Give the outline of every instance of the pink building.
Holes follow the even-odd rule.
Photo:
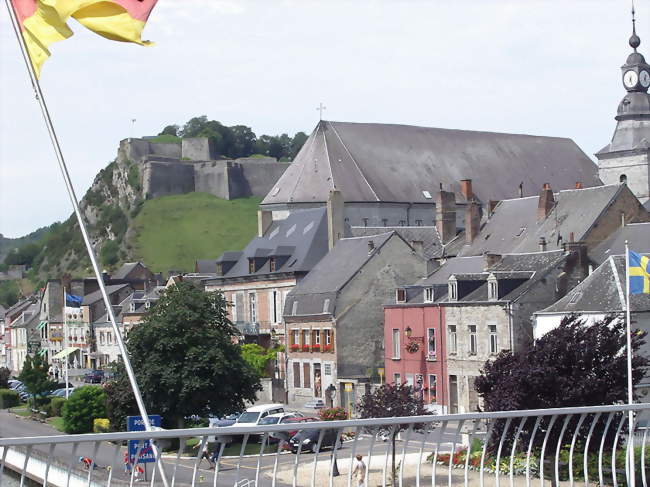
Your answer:
[[[389,383],[406,383],[413,386],[417,392],[421,388],[424,401],[430,408],[442,412],[446,411],[448,406],[447,366],[445,358],[445,333],[444,335],[445,308],[433,303],[410,303],[385,306],[384,336],[385,342],[385,380]],[[399,293],[407,293],[409,289],[397,289],[397,302],[405,302],[406,298],[400,298]]]

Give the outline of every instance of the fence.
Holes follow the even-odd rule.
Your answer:
[[[650,404],[589,407],[375,419],[241,427],[212,428],[0,439],[0,484],[3,469],[10,467],[22,473],[21,486],[27,476],[36,477],[45,485],[133,485],[137,482],[170,487],[183,485],[202,486],[358,486],[361,477],[366,486],[404,486],[444,485],[485,486],[604,485],[621,486],[632,485],[632,472],[625,458],[634,451],[634,485],[647,487],[650,453],[647,448]],[[150,470],[131,467],[124,445],[128,440],[138,440],[135,458],[139,457],[146,439],[155,444]],[[80,464],[80,457],[91,458],[92,464],[86,472]],[[628,430],[629,410],[634,412],[633,435]],[[285,441],[297,429],[303,432],[290,443]],[[361,455],[365,468],[357,468],[356,455]],[[56,465],[57,479],[51,477],[52,465]],[[214,436],[218,442],[210,446],[207,441]],[[209,456],[217,457],[212,465]]]

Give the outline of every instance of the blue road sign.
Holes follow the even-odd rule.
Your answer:
[[[138,456],[138,463],[151,463],[155,462],[154,452],[151,446],[150,440],[128,440],[128,451],[130,464],[133,464],[139,447],[140,448],[140,452]],[[127,431],[145,431],[145,425],[142,416],[127,416]],[[159,427],[161,426],[161,415],[149,415],[149,420],[152,426]]]

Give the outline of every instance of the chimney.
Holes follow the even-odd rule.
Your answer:
[[[540,252],[544,252],[547,251],[547,242],[545,238],[545,237],[542,236],[539,241],[539,250]]]
[[[523,189],[524,183],[523,181],[519,183],[518,190],[519,198],[523,198]]]
[[[462,179],[461,181],[460,179],[461,192],[464,196],[465,198],[468,202],[473,199],[474,196],[472,188],[472,180],[470,179]]]
[[[547,217],[554,206],[555,202],[553,192],[549,184],[545,183],[539,195],[537,215],[537,221],[542,221]]]
[[[262,238],[270,227],[273,221],[272,216],[272,212],[265,210],[258,210],[258,236]]]
[[[490,253],[486,252],[485,254],[484,252],[484,270],[486,270],[499,263],[502,259],[502,255],[494,253]]]
[[[574,264],[574,271],[570,273],[572,278],[571,287],[572,288],[579,283],[589,275],[589,260],[587,252],[587,245],[583,242],[571,242],[566,245],[566,250],[572,254],[572,261]]]
[[[480,230],[480,220],[479,205],[473,198],[467,205],[465,211],[465,228],[466,244],[471,244],[478,234]]]
[[[494,211],[494,210],[499,203],[501,201],[497,200],[489,200],[488,203],[488,218],[489,218],[493,215]]]
[[[575,184],[575,189],[583,189],[583,185],[581,181],[577,181]]]
[[[444,245],[456,236],[456,216],[455,197],[454,193],[441,190],[437,193],[436,202],[436,227],[441,240]]]
[[[373,240],[369,240],[368,243],[368,254],[371,255],[375,248],[374,242]]]
[[[339,190],[334,189],[330,191],[327,203],[328,240],[328,248],[331,250],[339,239],[343,238],[344,234],[344,203],[342,195]]]

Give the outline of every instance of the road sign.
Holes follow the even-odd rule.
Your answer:
[[[351,383],[344,383],[344,390],[347,392],[351,392],[353,389],[353,384]]]
[[[154,452],[151,446],[150,440],[129,440],[128,443],[129,460],[132,465],[140,447],[140,452],[138,458],[138,463],[151,463],[155,462]],[[127,416],[127,431],[145,431],[145,425],[142,416]],[[149,415],[150,424],[154,427],[161,427],[161,415]]]

